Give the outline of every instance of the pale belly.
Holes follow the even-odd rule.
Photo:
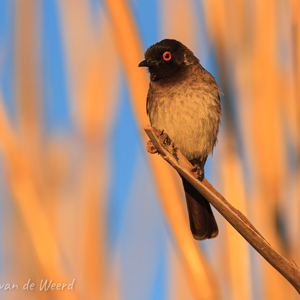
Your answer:
[[[211,100],[212,95],[202,95],[193,92],[182,95],[173,95],[172,99],[164,97],[163,95],[156,95],[156,100],[149,104],[148,108],[151,125],[160,130],[164,130],[186,158],[189,160],[205,158],[213,151],[217,138],[220,117],[216,110],[214,113],[214,106],[209,102],[216,102]]]

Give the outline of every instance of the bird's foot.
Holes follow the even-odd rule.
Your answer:
[[[171,140],[167,134],[163,129],[162,131],[160,131],[159,135],[159,139],[163,144],[167,146],[171,145],[172,141]]]
[[[171,140],[167,134],[164,134],[164,138],[163,143],[164,144],[168,146],[171,145],[172,141]]]
[[[177,153],[178,148],[173,144],[172,145],[172,153],[173,157],[176,159],[177,163],[179,159]]]
[[[204,176],[204,172],[203,168],[202,168],[197,164],[195,164],[192,169],[192,172],[196,172],[196,178],[201,181],[203,180]]]

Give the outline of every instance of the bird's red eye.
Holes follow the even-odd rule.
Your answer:
[[[171,53],[168,51],[166,51],[165,53],[164,51],[163,58],[165,61],[169,61],[171,58]]]

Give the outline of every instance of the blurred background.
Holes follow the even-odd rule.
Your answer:
[[[149,79],[146,70],[137,67],[146,48],[164,38],[175,38],[189,47],[200,60],[202,65],[215,76],[222,90],[223,120],[213,157],[208,159],[205,170],[207,179],[237,208],[245,214],[274,248],[289,260],[300,266],[300,174],[299,170],[300,124],[300,5],[298,0],[232,0],[228,1],[206,0],[76,0],[70,1],[54,0],[0,1],[0,284],[18,284],[19,290],[0,290],[0,299],[92,299],[117,300],[268,299],[299,299],[292,286],[247,244],[243,238],[215,211],[221,233],[216,239],[197,243],[190,233],[183,193],[178,175],[162,158],[145,152],[146,136],[142,128],[149,123],[145,106]],[[74,290],[54,291],[39,291],[41,280],[70,284],[75,279]],[[23,286],[29,280],[37,285],[33,291],[23,290]]]

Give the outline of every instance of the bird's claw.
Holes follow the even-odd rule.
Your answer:
[[[164,137],[163,144],[164,144],[168,146],[171,145],[172,141],[171,143],[171,140],[167,134],[165,134],[165,139]]]
[[[203,180],[204,176],[204,170],[197,164],[195,164],[192,169],[192,172],[196,172],[196,178],[201,181]]]
[[[172,148],[172,154],[173,156],[176,160],[177,162],[179,159],[177,153],[177,149],[178,149],[173,143]]]

